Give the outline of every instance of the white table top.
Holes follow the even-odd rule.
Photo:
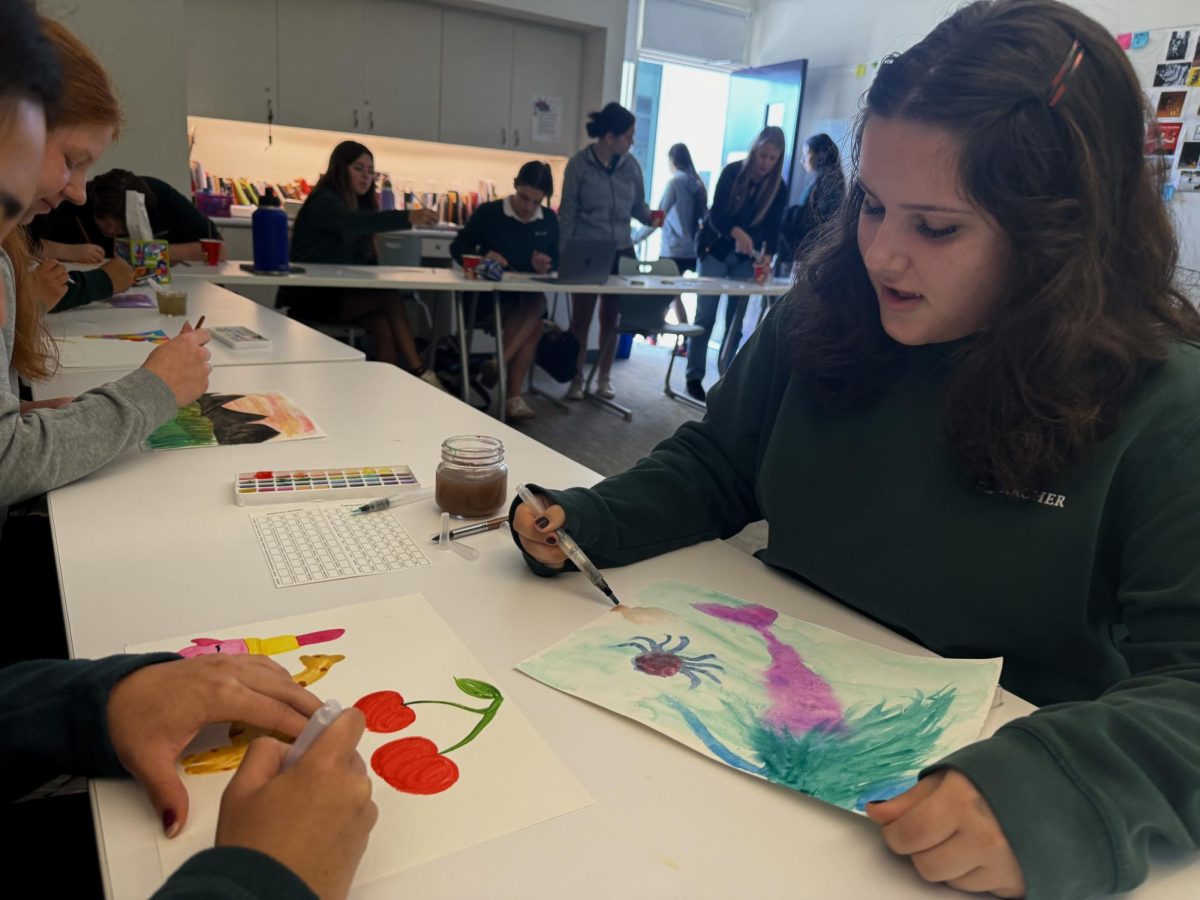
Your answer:
[[[641,275],[621,276],[610,276],[605,284],[567,285],[535,281],[518,273],[514,273],[493,284],[493,289],[502,292],[518,292],[539,291],[567,293],[635,295],[640,294],[666,294],[689,293],[741,296],[759,295],[766,296],[781,296],[791,289],[791,281],[782,279],[773,279],[763,284],[753,282],[691,276],[666,277]]]
[[[206,318],[206,325],[243,325],[271,340],[270,349],[235,351],[214,338],[209,345],[214,367],[233,365],[258,365],[305,362],[356,362],[365,359],[362,352],[264,306],[211,283],[197,279],[178,277],[166,288],[188,291],[188,317],[175,317],[160,315],[156,309],[142,308],[113,309],[90,305],[46,317],[48,326],[53,336],[69,338],[87,334],[131,333],[160,330],[172,335],[177,334],[186,320],[195,325],[201,315]],[[80,369],[99,370],[122,366],[127,372],[140,365],[155,345],[122,342],[120,349],[129,353],[129,357],[98,352],[90,356],[88,351],[111,349],[78,344],[82,348],[78,357],[64,360],[64,372]],[[132,292],[154,295],[153,286],[133,287]],[[111,340],[95,344],[113,345]]]
[[[529,573],[504,529],[471,540],[483,555],[473,563],[452,554],[432,555],[433,567],[276,590],[242,508],[233,504],[232,479],[240,470],[405,463],[430,484],[444,436],[485,431],[505,441],[512,488],[520,479],[561,486],[595,483],[596,474],[391,366],[364,363],[334,366],[318,364],[220,368],[213,375],[214,390],[284,390],[329,434],[328,439],[150,454],[131,450],[104,470],[49,495],[70,644],[82,658],[120,652],[125,645],[415,592],[424,594],[596,799],[594,806],[400,873],[355,892],[359,897],[824,897],[885,895],[893,899],[947,895],[921,881],[908,863],[889,854],[871,822],[716,764],[635,723],[550,689],[512,670],[515,664],[587,623],[608,607],[580,576],[548,580]],[[710,542],[607,573],[613,589],[626,598],[660,578],[677,578],[768,603],[784,612],[894,649],[925,653],[914,645],[720,542]],[[145,898],[161,881],[155,842],[155,820],[139,787],[128,781],[97,781],[93,795],[106,879],[115,898]],[[1138,898],[1196,896],[1200,872],[1164,864]],[[439,516],[430,501],[394,511],[419,541],[435,528]],[[1008,694],[987,720],[987,733],[1031,707]],[[62,376],[62,387],[85,387],[87,372]]]
[[[249,262],[233,260],[214,266],[191,264],[185,268],[177,266],[172,269],[172,277],[181,281],[202,280],[220,284],[250,284],[268,287],[297,286],[346,287],[413,290],[488,290],[477,286],[484,282],[468,281],[448,268],[296,263],[298,267],[304,269],[303,273],[274,276],[258,275],[240,268]]]
[[[283,276],[261,276],[242,270],[243,261],[227,261],[217,266],[197,265],[172,270],[173,277],[206,280],[221,284],[239,284],[377,288],[382,289],[500,292],[546,292],[600,294],[657,294],[687,292],[710,294],[782,296],[791,288],[791,281],[784,279],[773,279],[763,285],[753,282],[688,276],[666,278],[655,276],[610,276],[605,284],[563,284],[534,281],[523,273],[509,273],[499,282],[465,279],[457,269],[440,268],[300,263],[303,273]]]

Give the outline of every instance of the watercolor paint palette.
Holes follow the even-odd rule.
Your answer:
[[[276,503],[293,503],[311,500],[341,500],[390,496],[412,489],[418,489],[421,485],[408,466],[399,465],[382,466],[245,472],[238,474],[234,487],[237,505],[258,505]]]

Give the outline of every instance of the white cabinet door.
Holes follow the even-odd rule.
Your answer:
[[[270,111],[278,112],[278,62],[276,36],[276,0],[185,0],[184,20],[188,38],[186,42],[187,114],[265,123]]]
[[[339,131],[363,131],[366,127],[364,111],[364,61],[362,0],[280,0],[278,21],[280,102],[279,121],[287,125]]]
[[[516,22],[514,35],[510,148],[527,152],[532,155],[572,155],[579,147],[578,131],[580,118],[581,66],[583,55],[583,40],[581,34]],[[537,97],[550,98],[551,109],[557,104],[559,110],[557,136],[550,134],[549,121],[543,119],[544,127],[535,132],[534,103]]]
[[[442,22],[441,8],[426,3],[400,2],[396,0],[365,0],[363,7],[364,38],[361,50],[365,60],[365,119],[361,128],[365,133],[432,141],[439,140]]]
[[[443,15],[443,31],[441,69],[440,140],[444,142],[491,148],[512,148],[511,121],[511,102],[513,25],[510,21],[479,14],[446,9]]]

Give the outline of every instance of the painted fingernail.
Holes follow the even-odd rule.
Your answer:
[[[558,542],[557,538],[552,535],[546,538],[546,543],[550,545],[556,545]]]
[[[547,516],[542,516],[535,521],[535,525],[540,529],[545,529],[549,524],[549,520]]]
[[[170,839],[176,836],[180,829],[177,819],[177,815],[174,810],[167,808],[162,815],[162,819],[164,832],[167,838]]]

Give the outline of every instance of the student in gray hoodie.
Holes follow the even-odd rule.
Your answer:
[[[696,171],[689,149],[684,143],[676,143],[669,148],[668,155],[672,175],[663,192],[658,208],[664,215],[660,247],[660,258],[673,260],[681,274],[688,271],[696,271],[697,265],[695,239],[701,223],[707,213],[707,187]],[[687,316],[681,298],[677,296],[673,302],[678,323],[687,323]],[[635,245],[645,239],[655,229],[648,227],[639,230],[634,238]]]
[[[646,225],[654,224],[645,196],[644,180],[640,165],[629,153],[634,137],[636,119],[630,111],[614,102],[588,115],[587,134],[595,140],[571,158],[566,168],[561,204],[558,213],[560,237],[563,244],[573,238],[610,239],[616,242],[617,252],[612,265],[615,274],[620,256],[635,258],[630,222],[634,218]],[[618,297],[606,296],[600,299],[600,334],[601,348],[597,394],[607,399],[614,397],[610,374],[616,348],[616,328],[619,317]],[[571,330],[580,344],[579,369],[566,395],[569,400],[584,399],[583,372],[588,332],[598,296],[572,294]]]

